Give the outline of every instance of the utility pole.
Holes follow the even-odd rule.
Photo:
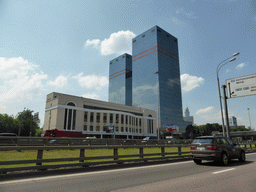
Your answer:
[[[227,99],[226,94],[226,85],[222,85],[223,93],[224,107],[225,113],[226,127],[226,133],[228,138],[230,138],[229,122],[228,115]]]

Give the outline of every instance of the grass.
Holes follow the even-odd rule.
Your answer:
[[[0,151],[0,161],[23,160],[32,160],[37,159],[37,151],[35,150],[29,150],[25,151],[25,150],[20,152],[16,151]],[[43,153],[43,159],[49,159],[68,158],[79,157],[80,155],[80,151],[81,150],[78,149],[74,150],[50,150],[48,151],[44,150]],[[113,149],[85,149],[85,157],[110,156],[113,156]],[[118,150],[118,155],[130,155],[139,154],[139,149],[137,148],[121,148],[119,149]],[[153,147],[155,148],[144,148],[143,152],[144,154],[161,153],[161,148]],[[14,167],[35,166],[35,162],[31,164],[27,164],[5,165],[0,165],[0,168]],[[57,162],[43,163],[43,165],[56,164],[57,164],[75,163],[79,161],[63,161],[61,162]],[[178,148],[176,147],[165,147],[165,152],[171,153],[172,152],[178,152]],[[102,161],[106,161],[113,160],[113,158],[112,159],[88,160],[83,161],[85,162]],[[125,158],[119,158],[120,160],[133,159],[138,159],[141,157],[129,157]],[[182,147],[181,150],[183,152],[190,151],[189,147]],[[159,157],[162,155],[159,155],[155,156],[147,156],[144,158],[154,158]],[[168,154],[170,155],[165,155],[168,156],[177,156],[177,154]],[[189,153],[187,154],[182,154],[184,155],[188,155]]]

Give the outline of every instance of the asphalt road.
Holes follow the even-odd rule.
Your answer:
[[[144,164],[128,165],[119,165],[112,167],[87,168],[75,170],[65,170],[37,173],[14,174],[0,175],[0,192],[16,192],[20,191],[25,192],[40,192],[44,191],[51,192],[62,192],[99,191],[110,191],[123,192],[130,191],[134,192],[139,191],[176,191],[200,191],[256,191],[256,153],[246,154],[247,161],[245,163],[241,163],[236,160],[231,161],[228,166],[223,166],[210,162],[205,162],[201,165],[196,165],[193,161],[189,161],[170,163],[166,163],[158,164],[154,163],[143,165]]]

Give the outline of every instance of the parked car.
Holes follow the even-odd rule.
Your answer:
[[[157,138],[158,140],[157,136],[147,136],[149,137],[145,137],[142,141],[143,144],[147,144],[145,143],[150,144],[157,144],[158,143]]]
[[[246,160],[245,151],[242,147],[239,146],[230,139],[225,137],[215,136],[202,136],[194,139],[190,147],[191,152],[189,153],[191,154],[193,159],[196,164],[201,164],[202,160],[213,160],[217,162],[221,162],[223,165],[227,165],[230,159],[239,159],[240,162],[244,162]]]

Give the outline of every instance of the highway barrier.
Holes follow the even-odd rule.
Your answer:
[[[141,140],[106,140],[92,139],[88,140],[84,139],[72,139],[68,138],[62,139],[28,138],[12,138],[8,137],[7,140],[14,139],[9,143],[0,142],[1,144],[0,149],[0,153],[4,151],[15,151],[15,153],[19,153],[22,151],[29,151],[33,150],[37,152],[37,156],[36,159],[16,160],[0,161],[0,173],[3,173],[15,171],[36,170],[41,170],[54,169],[64,167],[76,167],[80,166],[83,167],[92,165],[109,164],[117,164],[148,161],[182,159],[191,159],[189,147],[191,143],[184,143],[174,144],[165,140],[154,141],[146,143]],[[64,158],[43,158],[44,152],[51,150],[80,150],[79,156]],[[112,155],[107,155],[87,156],[86,150],[96,150],[98,149],[105,149],[112,150]],[[251,152],[256,151],[256,142],[246,143],[248,142],[237,144],[244,147],[245,147],[247,152]],[[133,154],[119,154],[120,149],[136,149],[137,152]],[[159,152],[155,153],[144,152],[150,148],[157,148]],[[183,151],[182,149],[187,149],[187,151]],[[175,150],[170,150],[171,147]],[[16,166],[21,164],[23,166]],[[48,164],[53,163],[55,164]]]

